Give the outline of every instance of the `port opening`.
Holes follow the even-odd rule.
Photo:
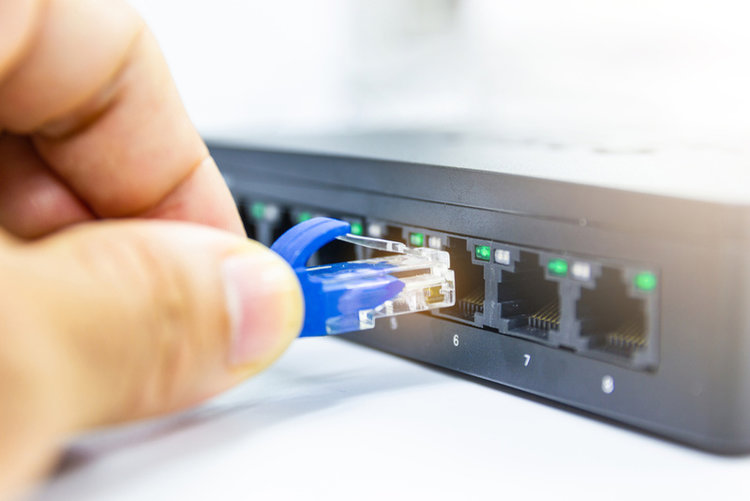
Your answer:
[[[293,226],[291,214],[287,207],[280,207],[280,211],[279,218],[274,225],[272,232],[272,238],[274,242],[282,235]]]
[[[291,216],[287,207],[281,205],[277,203],[256,199],[243,199],[238,205],[238,210],[248,237],[269,246],[288,229],[292,226]]]
[[[475,313],[483,314],[484,310],[485,291],[484,286],[484,266],[472,263],[472,251],[467,251],[467,240],[449,236],[447,249],[451,257],[451,268],[455,271],[456,281],[456,303],[454,307],[440,310],[440,315],[465,321],[475,323]]]
[[[256,228],[254,219],[250,215],[250,208],[246,202],[242,201],[238,203],[238,210],[246,233],[249,238],[254,240],[257,239]]]
[[[609,267],[603,267],[601,276],[597,279],[594,289],[583,289],[576,308],[577,319],[580,323],[580,335],[588,341],[588,348],[626,357],[630,357],[647,346],[648,340],[645,311],[645,300],[629,296],[627,286],[620,271]]]
[[[550,330],[559,330],[561,317],[559,295],[559,283],[546,279],[544,268],[540,265],[539,255],[535,253],[522,251],[513,271],[505,270],[501,271],[501,279],[498,285],[498,302],[500,313],[500,332],[524,335],[539,339],[548,339]]]

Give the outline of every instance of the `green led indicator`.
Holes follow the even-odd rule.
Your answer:
[[[651,272],[641,272],[636,275],[634,280],[636,288],[643,291],[652,291],[656,288],[657,284],[657,278],[655,274]]]
[[[424,246],[424,240],[425,238],[423,233],[410,233],[410,237],[409,239],[411,246],[416,247],[420,247]]]
[[[297,219],[299,224],[300,223],[301,223],[311,219],[312,218],[312,214],[308,211],[304,211],[299,213]]]
[[[476,245],[475,248],[475,255],[476,259],[486,261],[490,261],[491,255],[491,247],[486,245]]]
[[[363,227],[361,223],[359,222],[352,222],[350,226],[351,230],[351,233],[355,235],[362,235],[363,233]]]
[[[553,259],[548,262],[548,269],[550,273],[557,275],[563,276],[567,274],[568,268],[568,264],[566,260],[557,258],[558,259]]]
[[[254,202],[251,206],[251,212],[252,216],[256,219],[263,219],[265,212],[265,204],[261,202]]]

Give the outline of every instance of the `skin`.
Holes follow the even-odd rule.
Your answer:
[[[246,240],[236,208],[214,161],[187,116],[157,44],[139,16],[125,2],[98,0],[0,0],[0,277],[0,438],[0,499],[14,495],[51,468],[66,440],[77,431],[180,410],[227,388],[268,366],[296,336],[301,322],[301,297],[293,275],[280,258],[256,243]]]

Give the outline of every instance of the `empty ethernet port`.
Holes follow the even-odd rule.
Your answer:
[[[580,325],[580,334],[586,348],[629,358],[646,348],[648,342],[644,300],[630,296],[621,271],[605,266],[593,289],[582,289],[576,308],[577,318]]]
[[[467,250],[467,240],[450,236],[447,249],[450,254],[451,266],[455,273],[456,281],[456,303],[453,307],[440,310],[439,316],[447,317],[474,324],[478,323],[476,319],[476,314],[483,314],[484,310],[485,291],[484,286],[484,266],[472,263],[472,251]]]
[[[242,222],[248,238],[253,239],[257,239],[256,232],[256,228],[254,219],[250,216],[250,208],[248,204],[244,201],[240,201],[237,205],[238,211],[240,215]]]
[[[500,281],[497,286],[498,292],[498,304],[500,319],[498,323],[500,332],[522,335],[541,340],[547,340],[551,331],[558,331],[560,326],[560,317],[559,286],[557,282],[546,279],[544,267],[540,263],[539,255],[535,253],[522,251],[519,260],[515,262],[513,270],[502,270]]]
[[[277,203],[255,200],[244,200],[240,207],[240,211],[246,231],[249,237],[269,246],[287,229],[291,226],[287,209],[281,205]]]
[[[293,226],[291,215],[289,210],[285,207],[281,207],[279,212],[279,216],[274,225],[273,224],[272,234],[273,242],[277,239]]]

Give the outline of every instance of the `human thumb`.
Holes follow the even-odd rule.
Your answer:
[[[186,223],[128,221],[83,224],[34,243],[13,245],[11,274],[17,279],[5,281],[15,285],[14,312],[29,317],[11,338],[24,338],[18,349],[38,352],[17,354],[20,359],[35,356],[46,360],[41,374],[55,391],[50,393],[52,412],[63,432],[161,414],[194,404],[227,388],[270,365],[300,332],[303,306],[299,285],[292,270],[278,255],[259,244],[231,234]]]

